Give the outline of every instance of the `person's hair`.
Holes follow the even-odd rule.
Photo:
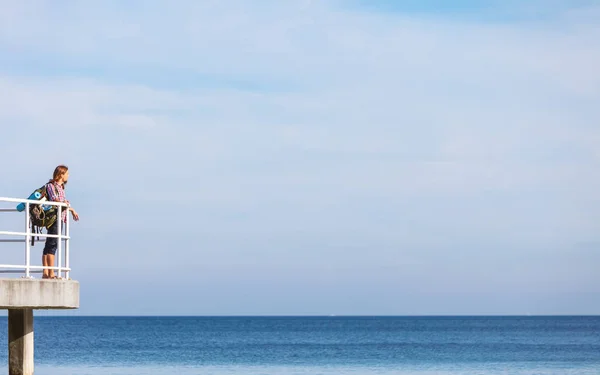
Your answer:
[[[59,165],[54,170],[52,179],[49,180],[49,182],[55,182],[55,183],[68,171],[68,167],[64,165]],[[64,181],[63,183],[63,188],[64,186]]]

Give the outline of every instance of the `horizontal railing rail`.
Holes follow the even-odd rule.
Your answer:
[[[24,213],[25,231],[21,232],[15,231],[0,231],[0,243],[25,243],[25,264],[0,264],[0,273],[24,273],[24,278],[31,278],[31,273],[41,273],[45,270],[53,270],[57,272],[59,279],[64,275],[66,279],[70,279],[70,244],[68,204],[60,202],[0,197],[0,205],[13,204],[24,205],[24,209],[10,208],[0,207],[0,213]],[[56,206],[58,210],[56,224],[58,228],[56,235],[52,234],[33,232],[32,224],[30,214],[30,208],[32,204],[47,206]],[[34,237],[38,238],[38,242],[43,243],[49,238],[58,238],[56,255],[57,266],[39,266],[31,264],[31,241]],[[63,226],[62,215],[65,210],[67,211],[63,235]],[[23,238],[5,238],[7,237],[25,237]],[[0,262],[2,262],[2,253],[0,253]],[[64,263],[63,260],[63,248],[64,250]]]

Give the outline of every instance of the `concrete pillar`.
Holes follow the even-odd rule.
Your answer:
[[[33,375],[34,371],[34,343],[33,320],[33,309],[23,308],[25,309],[8,309],[8,336],[9,354],[9,375]]]

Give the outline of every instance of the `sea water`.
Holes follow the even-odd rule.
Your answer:
[[[39,375],[70,374],[184,374],[417,374],[424,375],[443,374],[579,374],[600,374],[600,317],[571,316],[551,317],[75,317],[35,317],[35,373]],[[0,342],[7,342],[6,316],[0,320]],[[0,354],[0,365],[7,367],[7,352],[5,348]]]

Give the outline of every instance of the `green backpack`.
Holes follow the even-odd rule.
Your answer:
[[[56,206],[40,204],[30,204],[29,210],[33,233],[41,233],[43,228],[49,229],[57,220],[57,208]],[[39,200],[46,200],[43,198],[47,198],[47,183],[41,187],[35,190],[32,194],[38,196],[37,192],[40,196]],[[32,235],[31,242],[33,246],[34,243],[34,238]]]

